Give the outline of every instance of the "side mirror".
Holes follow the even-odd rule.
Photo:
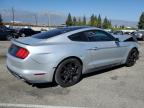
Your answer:
[[[117,42],[121,42],[119,40],[119,38],[115,38],[116,43]]]

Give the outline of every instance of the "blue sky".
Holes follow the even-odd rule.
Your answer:
[[[24,10],[32,12],[45,11],[43,10],[51,11],[55,11],[60,12],[66,14],[70,12],[73,15],[77,16],[81,16],[85,15],[88,17],[93,13],[97,15],[100,14],[104,17],[106,16],[111,19],[125,20],[128,21],[138,21],[140,15],[144,9],[144,0],[0,0],[0,9],[9,9],[12,7],[13,7],[17,10]]]

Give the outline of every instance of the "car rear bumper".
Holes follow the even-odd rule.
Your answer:
[[[31,59],[30,58],[26,60],[23,62],[19,62],[18,58],[16,58],[12,56],[9,54],[7,54],[7,67],[10,73],[14,75],[16,77],[20,79],[22,79],[30,83],[41,83],[52,82],[53,80],[54,68],[49,68],[47,67],[46,69],[45,65],[37,63]]]

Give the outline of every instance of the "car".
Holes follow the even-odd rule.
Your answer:
[[[144,31],[139,31],[135,32],[132,32],[131,35],[138,39],[139,40],[140,40],[144,41]]]
[[[124,32],[124,34],[129,35],[131,35],[131,32]]]
[[[19,37],[26,37],[42,32],[40,31],[34,31],[33,29],[29,28],[23,28],[19,30],[17,30],[17,35],[18,33]]]
[[[5,26],[0,26],[0,40],[11,40],[13,38],[17,38],[17,35],[15,35],[16,33],[17,32],[13,29],[8,28]]]
[[[116,35],[123,35],[124,34],[123,31],[117,30],[113,31],[113,34]]]
[[[94,72],[99,70],[119,65],[124,64],[129,67],[134,65],[139,56],[139,49],[138,51],[139,46],[133,37],[129,36],[123,36],[113,35],[101,29],[93,27],[82,26],[78,27],[73,26],[71,27],[66,27],[54,29],[49,31],[33,35],[33,36],[29,37],[12,40],[12,44],[7,54],[7,67],[9,71],[15,76],[20,78],[32,84],[51,82],[55,81],[59,85],[63,87],[68,87],[73,85],[79,82],[82,77],[82,75],[87,73]]]

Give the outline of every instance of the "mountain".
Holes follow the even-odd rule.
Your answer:
[[[134,21],[130,21],[118,20],[111,20],[113,26],[117,25],[118,26],[122,26],[123,25],[127,27],[132,27],[137,28],[137,26],[138,22]]]
[[[66,18],[65,14],[61,13],[62,12],[50,11],[41,11],[36,13],[34,12],[25,11],[21,10],[15,10],[14,13],[15,18],[15,22],[27,23],[36,24],[36,18],[38,23],[39,24],[43,25],[48,25],[49,21],[51,25],[59,25],[64,23],[66,19]],[[4,22],[11,22],[12,20],[12,10],[8,9],[2,9],[4,10],[0,10],[0,15],[1,13]]]
[[[49,21],[50,23],[50,25],[59,25],[64,24],[67,17],[67,15],[61,12],[51,11],[41,11],[34,13],[36,12],[32,12],[21,10],[16,10],[14,11],[15,17],[15,21],[23,23],[29,23],[36,24],[36,17],[37,19],[38,24],[47,25],[48,25]],[[122,25],[130,27],[137,27],[137,22],[131,21],[115,20],[111,20],[113,26],[117,25],[118,26],[122,26]],[[3,20],[6,22],[11,22],[12,20],[12,10],[10,9],[1,9],[0,12],[1,15],[2,13]],[[87,19],[89,19],[88,17]]]

